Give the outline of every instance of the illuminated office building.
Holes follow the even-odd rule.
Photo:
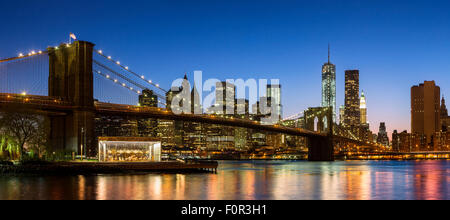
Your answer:
[[[144,137],[156,137],[157,135],[158,119],[147,118],[145,119],[138,119],[137,123],[139,136]],[[139,95],[139,106],[146,107],[158,107],[158,97],[152,90],[146,89],[144,90],[143,90],[141,95]]]
[[[281,95],[281,85],[277,84],[270,84],[268,85],[267,86],[267,96],[271,101],[271,105],[277,105],[275,106],[271,106],[275,109],[275,113],[278,117],[280,121],[281,119],[282,114]]]
[[[158,107],[158,98],[156,94],[152,91],[152,90],[147,89],[143,90],[141,95],[139,95],[139,104],[140,106],[149,107]]]
[[[434,81],[425,81],[425,82],[415,86],[411,87],[411,129],[412,133],[421,134],[425,134],[427,141],[427,143],[431,143],[432,137],[435,133],[441,129],[440,112],[440,87],[436,85]]]
[[[360,117],[360,110],[359,87],[359,70],[346,70],[345,73],[345,102],[344,125],[352,127],[359,126],[361,120]]]
[[[377,143],[383,144],[385,146],[389,146],[389,139],[387,133],[385,122],[381,122],[380,124],[379,131],[377,138]]]
[[[450,131],[450,118],[448,114],[448,110],[447,110],[444,97],[442,97],[440,113],[441,123],[441,130],[445,132],[446,131]]]
[[[365,99],[364,91],[362,91],[360,101],[360,114],[361,124],[363,125],[368,124],[367,118],[367,114],[366,97]]]
[[[220,108],[217,113],[220,114],[234,114],[235,112],[236,89],[234,84],[227,82],[217,82],[216,85],[216,105]]]

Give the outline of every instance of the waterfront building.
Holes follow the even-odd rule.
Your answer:
[[[389,146],[389,139],[387,133],[385,122],[381,122],[380,124],[379,131],[377,137],[377,143],[383,144],[385,146]]]
[[[336,70],[336,66],[330,62],[330,46],[328,49],[328,62],[323,65],[322,68],[322,100],[321,107],[332,107],[333,115],[333,122],[336,122]]]
[[[392,150],[395,152],[399,152],[400,150],[400,138],[399,134],[397,130],[394,130],[392,134]]]
[[[132,117],[124,116],[114,116],[98,115],[94,118],[95,124],[95,135],[98,137],[102,136],[115,137],[135,137],[139,136],[138,129],[138,124],[136,119]]]
[[[359,87],[359,70],[346,70],[345,73],[345,102],[344,123],[345,125],[351,127],[359,125],[361,120],[360,117],[360,110]]]
[[[425,134],[427,143],[431,143],[433,136],[437,131],[441,130],[440,111],[440,87],[436,85],[434,81],[426,81],[418,85],[413,86],[411,89],[411,129],[412,133]]]
[[[410,150],[412,152],[423,151],[427,151],[431,149],[427,141],[427,136],[424,134],[417,133],[413,133],[409,135],[411,135],[411,139]]]
[[[450,151],[450,131],[438,131],[440,132],[436,132],[433,139],[433,150],[436,151]]]
[[[398,134],[398,151],[401,152],[412,152],[412,147],[413,143],[412,142],[412,138],[411,134],[409,134],[406,130]]]
[[[373,135],[371,131],[368,123],[364,124],[361,124],[359,127],[359,138],[361,141],[368,142],[372,142],[373,140]]]

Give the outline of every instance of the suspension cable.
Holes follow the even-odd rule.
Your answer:
[[[49,52],[47,51],[39,51],[37,52],[33,51],[29,53],[30,54],[25,55],[21,53],[16,57],[13,57],[0,60],[0,63],[2,63],[16,60],[28,58],[34,56],[44,54]]]
[[[125,76],[124,75],[119,73],[104,65],[96,60],[93,60],[93,62],[101,67],[123,79],[132,84],[142,89],[143,90],[147,89],[150,90],[149,88],[139,83],[138,83],[131,79]],[[165,101],[165,96],[163,96],[155,92],[155,95],[157,95],[157,97]],[[98,70],[97,72],[99,72]]]
[[[94,70],[93,72],[102,76],[107,79],[112,81],[114,83],[120,85],[124,88],[126,88],[135,93],[139,95],[143,94],[142,93],[142,92],[137,90],[132,87],[129,86],[124,83],[120,82],[116,79],[111,78],[109,75],[105,74],[100,71]],[[159,100],[158,99],[158,103],[165,106],[167,105]],[[146,88],[142,88],[140,89],[144,89]],[[138,87],[140,88],[139,85]]]
[[[144,81],[149,84],[157,88],[165,93],[168,91],[162,88],[161,88],[159,84],[155,84],[152,80],[146,80],[145,77],[146,76],[140,75],[132,71],[128,68],[130,67],[124,66],[118,61],[113,59],[112,58],[111,56],[107,56],[103,54],[103,51],[99,50],[95,50],[97,54],[98,54],[103,57],[115,64],[124,70],[130,73]]]

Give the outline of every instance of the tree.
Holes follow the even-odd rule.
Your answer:
[[[18,151],[19,153],[18,145],[14,139],[14,138],[11,137],[2,133],[0,136],[0,159],[5,160],[14,160],[17,156]],[[1,128],[0,130],[1,132]]]
[[[43,118],[35,115],[23,113],[13,112],[6,112],[0,120],[0,125],[6,133],[8,135],[12,137],[17,141],[19,147],[20,157],[22,161],[24,158],[25,148],[24,150],[26,144],[31,141],[35,138],[41,138],[42,132],[41,131],[43,122]]]

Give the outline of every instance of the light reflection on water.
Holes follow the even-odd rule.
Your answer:
[[[277,200],[288,199],[292,200],[313,199],[412,199],[450,199],[450,161],[358,161],[336,162],[275,161],[221,161],[218,174],[152,174],[118,175],[48,177],[0,177],[0,199],[79,199],[83,200],[100,199],[127,199],[140,200],[144,199],[159,200],[216,200],[247,200],[262,199]]]

